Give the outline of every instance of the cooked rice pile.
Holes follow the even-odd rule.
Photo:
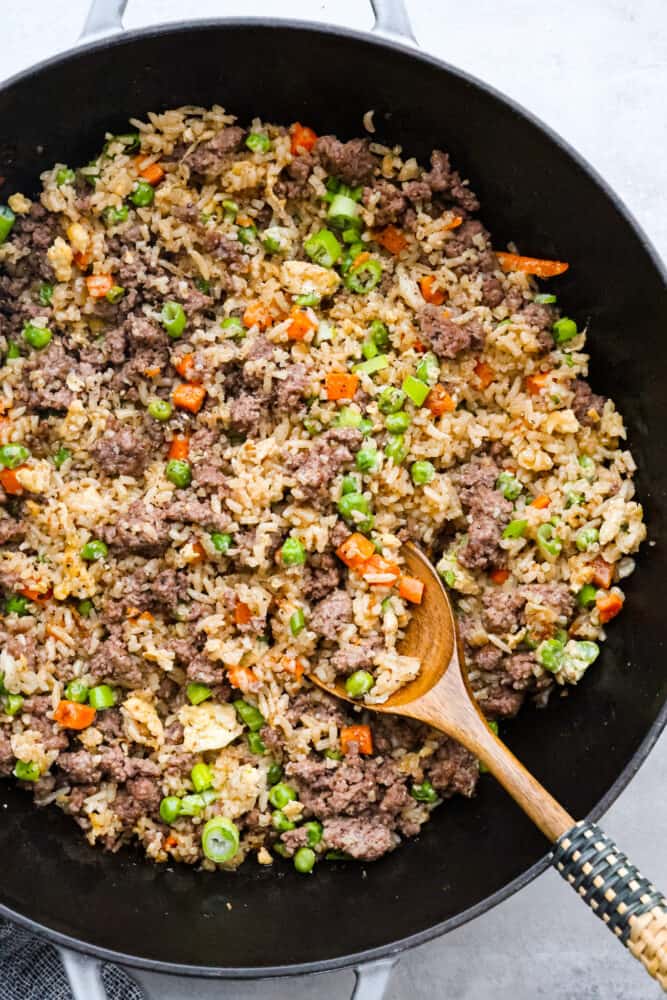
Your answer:
[[[373,860],[419,829],[441,798],[475,790],[478,762],[456,744],[423,726],[364,713],[362,701],[381,701],[419,672],[419,662],[400,654],[400,638],[420,589],[402,573],[401,542],[409,537],[429,551],[456,599],[474,690],[490,720],[514,715],[528,696],[543,704],[555,686],[576,683],[597,654],[605,623],[623,607],[621,588],[645,532],[622,420],[613,404],[588,388],[585,337],[522,270],[503,270],[483,226],[471,217],[479,206],[472,191],[437,150],[428,171],[396,149],[359,139],[347,142],[255,121],[247,131],[218,108],[183,108],[131,123],[136,133],[108,137],[99,158],[76,172],[59,163],[45,173],[39,200],[12,194],[13,229],[0,248],[0,343],[3,353],[0,444],[24,446],[1,450],[0,581],[4,590],[0,773],[15,773],[40,805],[54,802],[76,819],[90,841],[114,849],[135,837],[153,859],[236,867],[250,851],[264,864],[295,854],[300,871],[331,851]],[[231,851],[202,853],[203,825],[218,815],[234,822],[241,843]],[[361,698],[358,712],[319,693],[303,676],[314,670],[323,680],[344,679]]]

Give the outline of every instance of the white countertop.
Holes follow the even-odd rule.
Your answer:
[[[667,215],[664,196],[667,155],[667,4],[662,0],[561,0],[555,5],[529,0],[466,0],[407,0],[417,38],[426,49],[495,85],[545,120],[583,153],[624,199],[665,258],[667,254]],[[393,976],[387,1000],[606,1000],[657,1000],[663,994],[551,870],[526,889],[476,921],[405,955]],[[667,851],[663,850],[667,831],[667,734],[663,736],[641,771],[604,819],[604,826],[631,858],[660,886],[667,887]],[[0,76],[5,77],[72,44],[82,27],[87,0],[47,4],[46,0],[23,0],[3,5],[3,53]],[[152,1000],[212,1000],[218,998],[270,1000],[332,1000],[350,995],[353,975],[344,972],[314,978],[256,983],[212,983],[141,974]],[[197,0],[184,7],[176,0],[131,0],[126,22],[129,27],[192,16],[277,14],[275,0],[243,1]],[[279,15],[339,23],[360,28],[371,27],[371,13],[359,0],[322,1],[283,0]]]

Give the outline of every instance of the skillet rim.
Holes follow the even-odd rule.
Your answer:
[[[329,23],[319,23],[290,18],[258,17],[224,17],[181,20],[129,30],[82,41],[15,74],[0,84],[0,93],[70,59],[120,44],[139,42],[164,35],[224,28],[256,28],[286,31],[298,30],[362,42],[405,55],[445,72],[486,93],[543,134],[566,154],[602,191],[634,232],[667,292],[667,265],[638,221],[622,199],[586,158],[558,133],[520,103],[474,75],[395,36],[378,31],[353,29]],[[0,902],[0,916],[15,922],[54,944],[100,960],[160,974],[205,978],[256,980],[336,971],[398,955],[447,933],[485,913],[526,886],[546,870],[550,863],[550,853],[546,853],[523,873],[489,896],[458,914],[419,932],[377,947],[329,959],[275,966],[243,967],[190,965],[145,958],[97,946],[54,930],[15,911]],[[667,698],[640,745],[606,793],[584,819],[596,821],[608,810],[639,770],[667,724]]]

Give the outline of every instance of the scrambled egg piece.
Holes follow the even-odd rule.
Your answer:
[[[124,731],[130,740],[158,749],[164,742],[164,734],[163,725],[154,707],[140,696],[132,693],[121,706],[123,717]]]
[[[183,746],[186,752],[195,753],[224,748],[242,733],[243,728],[239,723],[233,706],[210,703],[194,706],[184,706],[179,713],[179,720],[184,728]]]
[[[56,278],[59,282],[66,282],[71,279],[72,269],[73,252],[70,246],[62,237],[58,236],[47,252],[47,258],[54,270]]]
[[[281,281],[285,289],[292,294],[299,295],[314,292],[323,297],[332,295],[340,283],[340,278],[334,270],[304,261],[296,261],[292,260],[283,262],[281,270]]]

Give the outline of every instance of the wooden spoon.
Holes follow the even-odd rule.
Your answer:
[[[446,589],[431,562],[416,546],[407,542],[402,550],[408,575],[419,578],[425,585],[422,603],[414,606],[400,652],[421,659],[420,674],[381,704],[362,704],[369,711],[405,716],[431,725],[458,741],[482,761],[535,824],[555,846],[551,862],[659,982],[667,993],[667,900],[638,871],[595,824],[575,820],[530,773],[490,729],[469,687],[455,617]],[[327,685],[314,675],[309,675],[312,682],[329,693],[359,706],[360,702],[348,696],[342,683]]]

